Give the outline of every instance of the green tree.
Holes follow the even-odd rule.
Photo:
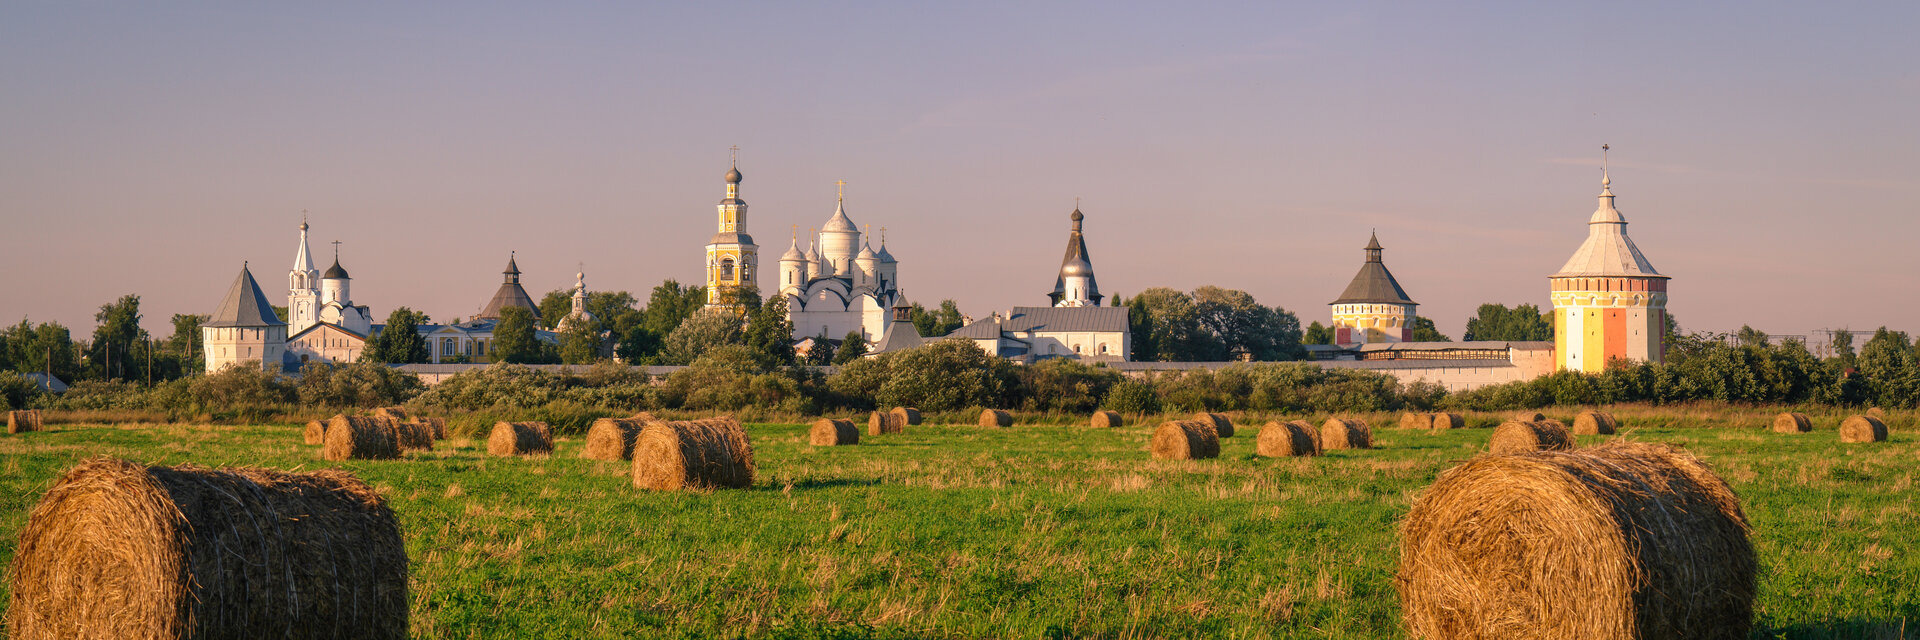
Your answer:
[[[1886,408],[1912,408],[1920,398],[1920,364],[1916,363],[1911,343],[1906,333],[1881,327],[1862,347],[1858,358],[1859,370],[1865,378],[1870,400]]]
[[[867,342],[857,329],[848,333],[843,339],[832,359],[833,365],[845,365],[860,360],[868,351]]]
[[[368,341],[367,347],[362,353],[361,359],[368,362],[399,364],[428,362],[429,358],[428,346],[425,338],[418,333],[418,325],[431,323],[431,319],[425,314],[403,306],[395,309],[390,313],[381,332]]]
[[[542,329],[552,330],[556,328],[559,322],[567,317],[571,312],[571,299],[572,289],[554,289],[543,295],[538,305],[540,312],[540,325]]]
[[[1748,325],[1743,325],[1735,334],[1736,340],[1739,345],[1746,346],[1767,346],[1769,343],[1769,336],[1765,333],[1755,329]]]
[[[521,307],[506,307],[501,310],[501,315],[494,326],[491,350],[491,357],[494,362],[515,363],[527,363],[538,362],[542,357],[543,348],[535,335],[535,322],[531,311]]]
[[[964,325],[964,317],[953,300],[949,299],[941,302],[938,310],[930,311],[918,303],[911,305],[911,319],[918,333],[923,337],[944,337]]]
[[[1418,342],[1452,342],[1449,337],[1439,332],[1432,319],[1417,315],[1412,330],[1412,340]]]
[[[178,358],[184,371],[190,373],[203,371],[205,358],[202,337],[201,325],[210,320],[210,316],[202,314],[174,314],[171,318],[172,334],[166,340],[166,351]]]
[[[11,352],[10,358],[15,370],[23,373],[50,372],[54,377],[71,382],[77,380],[79,371],[76,349],[68,329],[56,322],[34,325],[24,318],[21,323],[8,329],[6,343]]]
[[[1522,304],[1510,309],[1501,304],[1489,303],[1480,306],[1475,317],[1468,319],[1463,339],[1467,341],[1547,341],[1553,339],[1553,324],[1534,304]]]
[[[794,361],[793,342],[792,338],[794,329],[790,320],[785,296],[775,296],[773,300],[751,313],[749,323],[745,330],[744,341],[749,350],[762,360],[764,367],[790,366]]]
[[[1313,321],[1305,331],[1302,340],[1303,344],[1318,345],[1329,345],[1334,344],[1335,334],[1331,329],[1317,321]]]
[[[1146,321],[1135,325],[1133,338],[1137,360],[1162,361],[1189,361],[1224,360],[1227,349],[1214,334],[1202,325],[1194,299],[1186,293],[1163,287],[1146,289],[1128,301],[1130,319],[1138,314]],[[1148,350],[1142,352],[1143,343]]]
[[[659,359],[661,364],[674,365],[689,365],[707,351],[718,346],[742,344],[743,332],[741,319],[725,309],[715,309],[698,313],[684,321],[666,337]]]
[[[88,369],[94,378],[112,380],[128,380],[145,377],[144,361],[138,364],[132,362],[138,346],[143,346],[148,336],[146,331],[140,327],[139,295],[128,294],[111,303],[102,306],[95,316],[97,324],[88,353]]]
[[[1300,345],[1301,332],[1297,317],[1283,309],[1262,306],[1247,292],[1203,285],[1192,293],[1196,322],[1214,338],[1205,342],[1212,352],[1195,354],[1202,360],[1219,361],[1234,359],[1243,354],[1256,361],[1298,360],[1305,355]]]
[[[644,314],[636,309],[637,300],[629,291],[612,291],[588,292],[586,308],[594,316],[597,327],[601,332],[621,335],[634,326],[644,322]]]
[[[1834,355],[1830,361],[1836,365],[1842,370],[1854,369],[1857,365],[1857,355],[1853,346],[1854,337],[1851,331],[1844,329],[1833,331],[1831,337],[1831,345]]]
[[[663,338],[671,334],[681,323],[690,318],[705,305],[705,289],[699,286],[682,287],[676,280],[668,279],[652,290],[642,323],[652,335]]]
[[[616,356],[629,364],[651,364],[657,357],[663,345],[662,337],[655,334],[646,327],[644,323],[634,323],[624,331],[619,333],[615,350]]]
[[[600,359],[601,347],[600,333],[596,331],[592,323],[574,323],[559,334],[558,356],[561,362],[567,364],[590,364]]]
[[[826,366],[834,362],[837,349],[828,336],[823,328],[821,332],[813,338],[813,344],[806,357],[805,364],[816,366]]]

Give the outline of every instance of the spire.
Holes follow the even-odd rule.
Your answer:
[[[1071,229],[1068,242],[1054,290],[1049,295],[1053,306],[1098,306],[1104,296],[1100,293],[1085,243],[1083,232],[1084,214],[1078,209],[1076,197],[1076,207],[1070,215]],[[1069,289],[1069,278],[1077,283],[1084,277],[1085,290]]]
[[[1610,191],[1610,178],[1608,170],[1608,153],[1611,145],[1603,143],[1602,147],[1603,153],[1603,177],[1602,181],[1603,189],[1602,195],[1611,196]]]
[[[736,144],[735,146],[730,147],[731,154],[730,169],[724,177],[725,181],[730,184],[736,185],[742,182],[742,176],[737,167],[737,161],[739,148]]]
[[[303,211],[302,221],[299,227],[300,231],[300,242],[294,263],[293,270],[300,273],[310,274],[316,270],[310,257],[307,232],[309,228],[305,211]]]
[[[517,252],[510,251],[510,260],[502,274],[505,275],[504,284],[519,284],[519,277],[522,272],[518,269],[516,257]]]
[[[1610,145],[1602,144],[1603,166],[1602,191],[1598,198],[1598,206],[1595,212],[1590,218],[1589,224],[1626,224],[1624,217],[1615,207],[1614,196],[1609,189],[1611,183],[1608,168],[1608,153]]]
[[[243,262],[243,268],[208,321],[200,325],[204,327],[261,327],[286,325],[277,316],[272,306],[252,276],[247,264]]]
[[[1365,249],[1367,258],[1366,261],[1372,263],[1381,263],[1383,247],[1379,243],[1377,239],[1377,230],[1371,232],[1370,240]]]

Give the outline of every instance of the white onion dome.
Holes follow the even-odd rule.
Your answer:
[[[800,251],[797,246],[797,239],[790,244],[790,248],[784,253],[780,259],[781,262],[801,262],[809,259]]]

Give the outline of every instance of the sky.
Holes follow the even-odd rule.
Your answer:
[[[513,250],[531,295],[568,287],[583,264],[589,289],[646,293],[667,278],[697,284],[732,146],[739,146],[748,231],[761,243],[762,290],[776,286],[778,255],[832,214],[839,179],[854,223],[885,232],[907,298],[930,305],[951,298],[970,316],[1048,302],[1077,198],[1102,292],[1128,296],[1150,287],[1226,286],[1324,324],[1377,229],[1388,266],[1425,315],[1456,339],[1480,303],[1547,305],[1547,280],[1582,242],[1600,184],[1601,144],[1610,144],[1612,186],[1634,242],[1671,282],[1669,309],[1685,329],[1803,334],[1830,328],[1919,330],[1920,122],[1920,3],[751,3],[139,3],[18,1],[0,4],[0,322],[58,321],[87,336],[100,306],[131,292],[141,296],[146,328],[163,338],[172,313],[210,313],[245,262],[274,302],[283,304],[304,211],[321,270],[337,240],[355,300],[380,320],[402,304],[442,320],[472,316],[490,297]]]

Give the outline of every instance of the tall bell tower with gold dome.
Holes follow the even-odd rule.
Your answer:
[[[1604,155],[1609,147],[1603,144],[1603,188],[1596,211],[1589,217],[1589,237],[1558,272],[1549,276],[1553,314],[1556,370],[1600,372],[1613,360],[1663,362],[1668,276],[1658,273],[1626,234],[1627,221],[1615,207]]]
[[[733,154],[732,166],[724,177],[726,184],[726,197],[718,204],[718,230],[706,247],[706,272],[707,308],[727,308],[737,311],[745,311],[743,296],[758,296],[757,279],[757,263],[758,247],[745,229],[748,206],[739,196],[739,186],[743,177],[737,166],[737,146],[732,148]]]

